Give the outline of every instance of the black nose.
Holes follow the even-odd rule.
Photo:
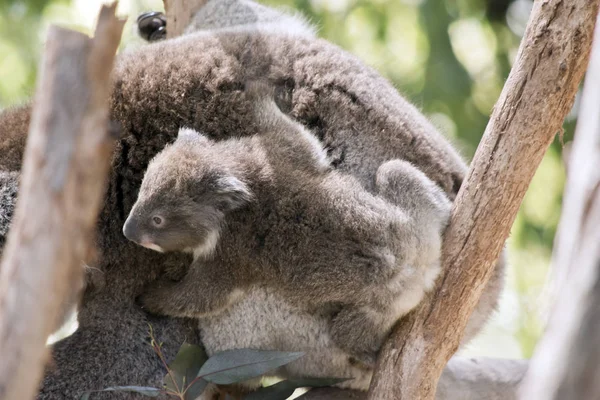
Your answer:
[[[136,242],[137,242],[137,225],[134,220],[132,220],[130,216],[126,221],[123,227],[123,233],[126,238],[131,241]]]

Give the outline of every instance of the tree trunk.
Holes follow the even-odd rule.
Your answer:
[[[467,322],[492,271],[493,265],[501,251],[522,200],[537,167],[571,107],[580,81],[586,68],[599,4],[599,0],[539,0],[534,3],[533,11],[514,66],[496,106],[467,176],[456,199],[450,225],[445,234],[443,249],[443,275],[438,281],[437,289],[414,311],[392,335],[382,349],[369,393],[369,400],[391,399],[416,400],[434,398],[438,380],[445,365],[457,349]]]
[[[586,78],[576,133],[568,161],[569,171],[564,200],[563,210],[553,256],[553,268],[561,278],[557,300],[546,333],[538,345],[523,390],[522,399],[548,400],[553,399],[574,399],[583,400],[600,398],[600,204],[600,115],[597,110],[600,103],[600,26],[597,26],[592,57]]]
[[[24,160],[20,194],[0,273],[0,381],[0,398],[7,400],[31,399],[35,396],[47,356],[46,340],[55,328],[64,303],[71,297],[73,289],[79,286],[83,270],[81,264],[91,252],[96,219],[103,197],[104,185],[114,141],[108,129],[108,112],[109,78],[115,53],[119,43],[124,22],[115,17],[116,4],[102,9],[94,39],[73,31],[52,27],[49,32]]]
[[[192,17],[208,0],[165,0],[163,1],[167,18],[167,38],[171,38],[179,36],[183,33],[186,27],[190,24]]]

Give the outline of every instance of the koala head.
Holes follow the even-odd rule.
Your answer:
[[[252,194],[246,184],[235,175],[231,164],[223,154],[215,154],[214,142],[194,130],[182,128],[176,141],[161,152],[150,162],[142,182],[138,197],[123,227],[124,237],[140,245],[160,252],[177,251],[193,252],[196,257],[209,255],[216,247],[222,225],[228,212],[242,207],[252,201]]]

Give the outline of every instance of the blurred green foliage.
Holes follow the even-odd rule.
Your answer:
[[[320,35],[355,54],[389,78],[398,89],[422,110],[435,125],[450,138],[467,158],[472,157],[513,62],[532,3],[528,0],[263,0],[267,4],[299,11],[320,27]],[[561,145],[557,139],[546,156],[527,194],[509,240],[510,264],[506,293],[498,314],[487,331],[471,349],[471,353],[511,357],[530,356],[541,330],[542,288],[545,283],[553,240],[560,213],[562,191],[565,178],[561,158]],[[0,108],[26,100],[33,92],[37,67],[45,31],[49,23],[58,23],[84,31],[90,31],[101,0],[0,0]],[[163,9],[160,0],[121,0],[119,10],[130,17],[123,42],[129,46],[139,45],[140,41],[134,37],[132,23],[140,11]],[[565,141],[572,136],[575,121],[572,116],[565,124]]]

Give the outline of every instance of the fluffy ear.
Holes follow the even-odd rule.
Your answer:
[[[217,206],[221,211],[226,212],[240,208],[251,202],[253,198],[253,194],[246,184],[237,178],[232,176],[226,176],[218,179],[216,184]]]
[[[211,142],[208,138],[199,132],[191,128],[181,127],[178,132],[178,136],[175,143],[188,143]]]

